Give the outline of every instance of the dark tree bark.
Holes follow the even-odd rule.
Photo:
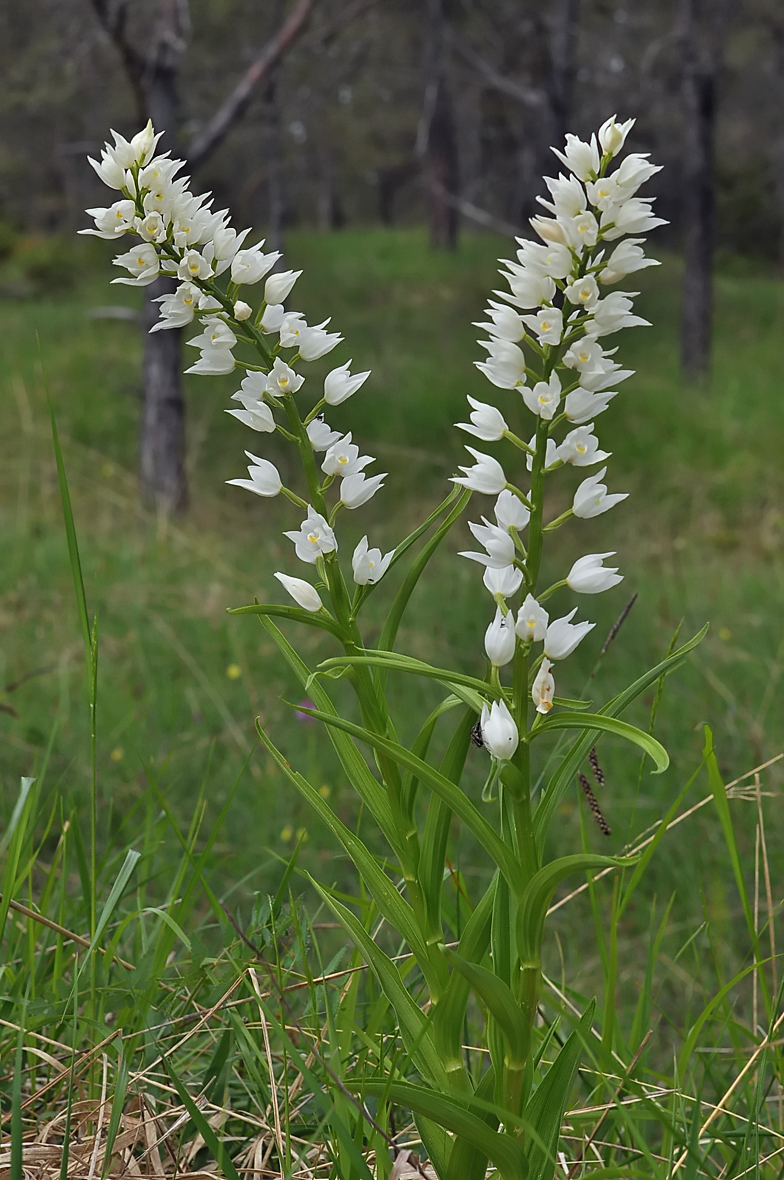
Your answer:
[[[430,197],[430,242],[435,248],[455,249],[457,245],[459,220],[457,207],[445,199],[444,194],[458,195],[459,186],[459,166],[453,110],[446,74],[446,24],[443,0],[427,0],[427,19],[428,25],[425,49],[425,84],[422,120],[418,145],[425,159],[426,179]]]
[[[576,52],[579,14],[579,0],[558,0],[551,40],[551,64],[548,87],[552,143],[561,149],[567,132],[571,129],[576,63]]]
[[[92,0],[101,23],[117,47],[137,99],[140,123],[150,118],[157,131],[164,131],[163,147],[186,156],[192,167],[198,166],[211,155],[246,110],[258,85],[267,77],[305,27],[311,15],[313,0],[300,0],[285,23],[257,57],[219,109],[183,153],[177,139],[179,121],[178,80],[180,65],[190,37],[189,0],[159,0],[159,14],[148,51],[142,52],[132,43],[127,27],[129,0]],[[185,410],[182,382],[181,332],[170,330],[150,334],[149,329],[157,319],[157,305],[152,300],[172,287],[170,280],[162,279],[144,289],[144,344],[143,367],[144,398],[140,432],[140,489],[143,502],[164,514],[179,514],[186,508],[188,495],[185,465]]]
[[[715,241],[715,175],[714,160],[718,78],[721,66],[727,14],[723,0],[710,0],[704,5],[698,0],[681,0],[682,76],[682,105],[684,122],[683,157],[683,201],[684,269],[681,327],[681,364],[684,375],[691,380],[706,377],[710,367],[712,321],[712,290]]]

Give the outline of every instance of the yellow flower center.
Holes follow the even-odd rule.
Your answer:
[[[312,544],[316,544],[319,539],[319,534],[312,532],[308,534],[308,539]]]

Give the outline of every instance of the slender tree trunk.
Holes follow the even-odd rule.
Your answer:
[[[684,374],[691,379],[707,375],[710,365],[712,314],[712,281],[715,229],[714,156],[715,100],[715,76],[696,69],[687,69],[683,79],[683,101],[685,120],[683,181],[684,185],[684,268],[681,334],[681,361]]]
[[[142,494],[145,502],[166,515],[175,515],[183,511],[187,502],[187,485],[185,469],[185,409],[181,378],[182,356],[182,333],[180,329],[162,331],[150,334],[150,329],[158,318],[158,305],[152,301],[158,295],[174,291],[176,284],[172,279],[161,278],[146,288],[142,323],[145,334],[143,364],[144,395],[140,435],[140,474]]]
[[[158,305],[152,301],[156,296],[174,290],[175,284],[169,279],[162,278],[145,288],[143,356],[144,395],[140,434],[140,483],[143,502],[161,512],[175,516],[185,510],[188,498],[185,458],[185,406],[183,394],[181,332],[173,329],[150,334],[150,329],[158,317]],[[149,62],[141,81],[147,113],[156,129],[165,131],[161,146],[176,155],[176,129],[178,125],[177,66],[165,52],[160,60]]]
[[[457,195],[459,188],[459,165],[453,111],[446,76],[446,66],[443,0],[427,0],[428,31],[425,54],[425,92],[423,114],[423,129],[425,141],[426,178],[430,193],[430,238],[432,247],[452,250],[457,247],[459,222],[457,209],[444,198],[443,194]]]
[[[579,12],[579,0],[558,0],[551,42],[551,67],[549,88],[552,144],[560,148],[571,125],[576,67],[576,54]]]
[[[281,124],[279,97],[279,80],[276,70],[264,92],[265,151],[268,173],[268,219],[267,242],[269,248],[283,252],[283,246],[285,215],[285,197],[283,175]]]
[[[715,188],[714,157],[718,78],[726,17],[723,4],[713,4],[704,11],[698,0],[682,0],[681,17],[683,51],[682,102],[684,123],[683,192],[684,270],[681,330],[681,361],[683,374],[691,380],[707,376],[710,366],[712,315],[712,287],[715,238]]]

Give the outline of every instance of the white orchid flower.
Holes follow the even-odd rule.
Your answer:
[[[388,569],[394,554],[394,550],[382,556],[380,549],[368,547],[368,539],[366,535],[357,545],[352,556],[352,570],[355,583],[359,585],[374,584],[380,581]]]
[[[452,477],[451,481],[478,492],[486,494],[499,494],[505,487],[507,482],[505,474],[500,463],[492,457],[477,451],[468,445],[465,449],[474,456],[477,461],[474,467],[459,466],[459,469],[465,473],[463,477]]]
[[[494,667],[502,667],[509,663],[514,657],[516,642],[514,627],[514,619],[511,612],[505,615],[497,605],[495,616],[485,632],[485,650],[488,658]]]
[[[555,661],[564,659],[571,655],[584,637],[594,628],[595,624],[590,622],[582,622],[574,625],[570,622],[578,608],[574,608],[569,614],[553,621],[548,625],[544,640],[544,653],[547,658]]]
[[[456,423],[457,427],[485,441],[498,441],[503,437],[508,428],[503,416],[497,408],[489,404],[478,401],[470,396],[466,397],[473,409],[470,415],[470,423]]]
[[[229,484],[244,488],[262,497],[269,498],[277,496],[282,488],[282,481],[279,473],[274,464],[262,458],[257,457],[246,450],[245,455],[253,462],[248,468],[250,479],[234,479],[225,481]]]
[[[322,515],[316,512],[312,506],[308,506],[308,516],[301,524],[299,530],[284,532],[285,536],[294,542],[296,554],[302,560],[310,564],[314,564],[320,556],[336,551],[338,547],[334,531]]]
[[[351,376],[350,365],[354,362],[350,360],[344,364],[334,369],[328,374],[324,381],[324,400],[331,405],[339,405],[353,395],[364,383],[370,375],[370,370]]]
[[[589,519],[605,512],[628,497],[628,493],[607,495],[607,486],[600,482],[606,474],[606,467],[599,472],[589,477],[580,484],[575,493],[573,503],[573,511],[575,516],[585,519]]]
[[[568,587],[576,592],[590,594],[600,593],[618,584],[623,580],[623,576],[618,574],[618,568],[607,568],[603,566],[603,561],[607,558],[615,555],[615,550],[601,554],[589,554],[577,560],[573,565],[566,579]]]
[[[530,593],[526,597],[518,613],[515,629],[518,636],[526,642],[541,642],[545,637],[549,621],[549,614]]]

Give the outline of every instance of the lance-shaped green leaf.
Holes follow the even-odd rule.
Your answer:
[[[431,713],[420,730],[411,747],[413,754],[425,760],[438,719],[445,713],[461,704],[459,698],[451,694],[440,703]],[[401,807],[407,818],[411,819],[418,786],[418,781],[411,771],[406,770],[402,776],[401,785]]]
[[[328,632],[342,640],[347,638],[339,624],[327,614],[323,612],[312,612],[287,605],[260,603],[256,600],[254,604],[236,608],[228,608],[227,613],[231,615],[259,615],[279,617],[306,624]]]
[[[337,816],[318,792],[303,775],[293,769],[273,743],[257,720],[256,727],[262,742],[277,764],[324,823],[343,846],[361,875],[381,914],[404,938],[413,952],[431,984],[436,982],[432,975],[428,951],[413,911],[380,867],[366,846]]]
[[[669,757],[666,750],[653,736],[630,724],[614,717],[601,714],[570,712],[564,712],[551,715],[529,733],[531,739],[558,729],[576,729],[608,732],[639,746],[656,764],[656,773],[662,773],[669,766]]]
[[[565,1108],[570,1096],[584,1044],[589,1036],[596,1003],[592,1001],[575,1030],[569,1037],[542,1081],[533,1094],[526,1107],[525,1114],[526,1121],[536,1130],[539,1142],[533,1140],[528,1148],[529,1180],[552,1180],[556,1161],[556,1154]]]
[[[436,1122],[452,1133],[465,1140],[488,1157],[505,1180],[526,1180],[528,1165],[522,1146],[509,1135],[497,1133],[468,1108],[469,1098],[463,1101],[463,1096],[454,1093],[444,1094],[410,1083],[399,1081],[388,1082],[371,1080],[363,1083],[362,1089],[364,1093],[374,1097],[384,1097]]]
[[[340,717],[300,706],[301,711],[322,721],[330,727],[341,729],[389,756],[400,765],[416,774],[417,778],[443,799],[465,824],[489,854],[508,881],[513,892],[517,897],[522,893],[523,885],[522,871],[511,851],[475,806],[459,788],[436,769],[417,757],[409,750],[390,739]]]
[[[347,666],[371,666],[411,674],[438,681],[454,691],[459,687],[471,690],[470,701],[476,701],[478,705],[477,711],[481,711],[481,704],[486,699],[493,700],[499,698],[499,692],[488,683],[476,677],[446,669],[438,668],[418,659],[396,652],[388,652],[366,649],[363,655],[349,655],[329,658],[318,665],[318,672],[325,673],[332,669]]]
[[[379,649],[392,650],[401,620],[409,600],[428,562],[453,525],[459,518],[470,500],[471,492],[465,489],[458,497],[455,506],[441,524],[413,562],[400,589],[393,602],[379,640]]]
[[[329,735],[342,766],[354,788],[378,824],[390,846],[396,853],[400,851],[399,835],[395,826],[386,793],[351,740],[334,727],[329,727]],[[260,621],[274,641],[304,688],[310,677],[311,671],[275,624],[268,617],[260,616]],[[321,684],[314,682],[311,686],[310,693],[317,706],[327,714],[337,718],[337,713],[328,694]]]
[[[636,863],[636,857],[611,857],[595,854],[578,853],[561,858],[547,864],[534,875],[528,884],[520,901],[517,920],[518,950],[524,966],[539,966],[541,939],[547,911],[555,889],[566,877],[576,872],[598,870],[609,867],[627,867]]]
[[[432,1008],[432,1019],[435,1039],[446,1068],[456,1085],[463,1082],[465,1067],[462,1045],[466,1011],[470,993],[469,984],[459,972],[453,971],[444,994]],[[493,907],[498,878],[497,873],[490,886],[470,916],[461,937],[458,947],[458,952],[464,962],[480,963],[487,952],[490,941]]]
[[[534,815],[534,832],[537,846],[541,852],[550,823],[565,792],[570,785],[595,742],[595,733],[587,732],[577,738],[551,778]],[[619,715],[632,701],[660,678],[670,673],[697,647],[707,632],[707,624],[697,635],[646,673],[601,709],[600,715],[615,717]]]
[[[418,1070],[435,1086],[447,1088],[448,1078],[440,1057],[435,1047],[427,1019],[411,997],[403,982],[395,965],[378,946],[353,913],[318,882],[311,878],[313,886],[343,926],[374,972],[383,991],[394,1009],[406,1049]]]
[[[447,949],[445,953],[448,960],[466,980],[471,988],[483,1002],[501,1029],[508,1048],[508,1061],[511,1066],[522,1066],[525,1060],[529,1036],[526,1018],[507,984],[486,968],[465,960],[458,954]]]
[[[420,852],[418,874],[426,911],[427,938],[442,941],[441,903],[447,843],[453,814],[452,810],[439,796],[433,795],[430,802]],[[453,783],[458,784],[462,774],[470,742],[470,736],[475,714],[469,709],[464,714],[456,728],[441,764],[441,773]]]

